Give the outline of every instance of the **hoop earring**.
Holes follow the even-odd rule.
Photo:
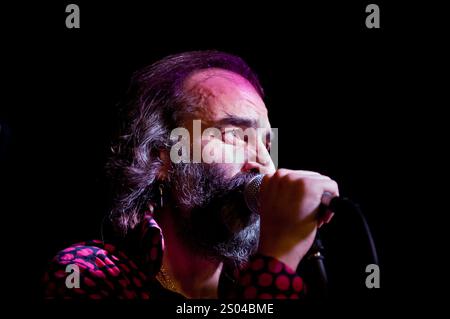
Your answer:
[[[160,208],[163,208],[164,206],[163,200],[164,194],[164,186],[163,184],[159,184],[160,201]]]

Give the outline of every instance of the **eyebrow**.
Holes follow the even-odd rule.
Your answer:
[[[219,120],[214,123],[221,127],[229,125],[237,126],[239,127],[246,128],[250,127],[257,128],[257,121],[253,119],[246,118],[230,115],[228,116],[223,118]]]
[[[257,120],[248,118],[241,117],[233,115],[229,115],[225,117],[214,122],[219,127],[224,127],[229,125],[232,126],[236,126],[242,128],[249,128],[249,127],[257,129],[258,125]],[[269,130],[266,134],[266,138],[270,141],[272,140],[273,136],[272,130]]]

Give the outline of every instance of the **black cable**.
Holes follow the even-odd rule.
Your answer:
[[[329,207],[330,210],[337,213],[347,211],[347,212],[352,211],[358,215],[361,219],[367,238],[371,254],[372,259],[372,263],[378,265],[378,255],[376,249],[375,243],[367,221],[358,204],[353,202],[347,198],[336,197],[331,200]]]
[[[325,257],[323,253],[324,247],[320,238],[319,232],[317,232],[314,242],[308,254],[307,258],[312,267],[310,275],[314,284],[312,285],[310,293],[310,300],[314,303],[320,303],[328,301],[328,278],[324,261]],[[362,222],[367,238],[371,254],[372,263],[378,265],[378,257],[374,240],[366,219],[361,210],[358,204],[355,203],[346,198],[339,198],[337,197],[332,199],[328,207],[324,206],[320,209],[324,212],[328,209],[338,214],[348,214],[352,212],[359,216]]]

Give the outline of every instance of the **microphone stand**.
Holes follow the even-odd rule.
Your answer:
[[[324,261],[325,258],[323,254],[324,247],[321,241],[319,234],[317,232],[315,240],[309,252],[307,259],[311,264],[311,285],[308,290],[312,300],[319,302],[327,301],[328,296],[328,279]]]

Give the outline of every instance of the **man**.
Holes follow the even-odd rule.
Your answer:
[[[329,178],[314,172],[276,169],[269,155],[271,128],[263,98],[263,91],[256,76],[241,58],[228,54],[214,51],[200,51],[179,54],[167,57],[135,74],[129,91],[130,97],[125,107],[128,113],[128,120],[116,146],[108,166],[116,186],[116,198],[110,217],[113,233],[100,240],[76,244],[58,253],[54,259],[46,276],[48,297],[101,299],[106,298],[133,299],[166,298],[300,298],[305,292],[303,280],[294,270],[312,245],[318,227],[331,219],[331,213],[318,216],[322,196],[325,192],[338,196],[338,185]],[[247,208],[242,192],[244,186],[257,174],[265,174],[259,193],[260,208],[259,215]],[[215,128],[207,133],[198,134],[198,123],[204,128]]]

